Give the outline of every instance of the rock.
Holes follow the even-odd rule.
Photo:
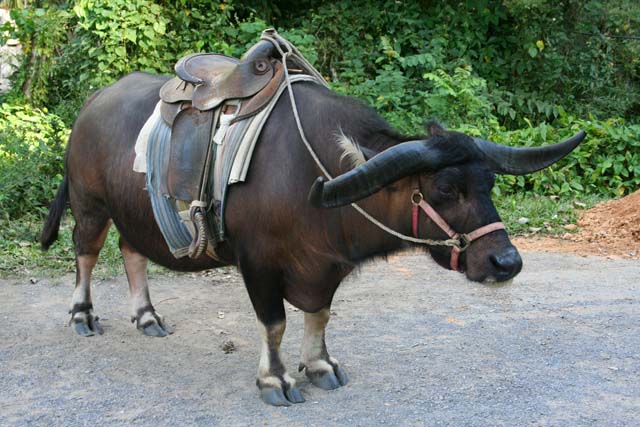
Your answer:
[[[575,224],[567,224],[562,227],[567,230],[572,231],[577,229],[577,225]]]
[[[527,224],[529,221],[529,219],[525,217],[522,217],[517,220],[517,222],[520,224]]]
[[[234,342],[230,340],[227,340],[229,341],[225,341],[221,346],[221,350],[226,354],[229,354],[235,352],[236,350],[236,348]]]
[[[572,234],[570,233],[565,233],[562,237],[563,240],[571,240],[572,236]]]

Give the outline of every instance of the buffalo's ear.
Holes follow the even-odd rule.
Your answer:
[[[434,120],[427,122],[426,127],[427,132],[428,136],[444,136],[446,133],[446,129],[438,122]]]

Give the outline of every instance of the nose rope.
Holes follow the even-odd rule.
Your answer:
[[[421,209],[428,217],[452,239],[461,241],[459,246],[452,246],[450,261],[450,266],[452,270],[462,272],[459,265],[459,260],[460,254],[468,248],[472,242],[492,232],[505,229],[503,222],[495,222],[480,227],[469,233],[457,233],[432,206],[425,201],[423,196],[419,189],[414,189],[411,200],[413,205],[412,214],[412,229],[414,237],[418,237],[419,210]]]

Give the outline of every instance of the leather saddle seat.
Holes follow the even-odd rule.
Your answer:
[[[240,60],[225,55],[209,53],[189,55],[179,60],[175,66],[176,76],[163,85],[160,91],[160,96],[164,103],[163,117],[167,123],[171,124],[186,102],[200,111],[206,111],[216,108],[226,101],[234,99],[242,100],[240,110],[236,116],[235,121],[248,117],[260,111],[276,92],[284,76],[281,63],[277,61],[275,46],[269,41],[260,41],[249,50]]]
[[[171,148],[161,186],[162,192],[179,200],[196,200],[201,198],[202,182],[210,140],[220,113],[218,109],[227,101],[238,100],[240,105],[231,108],[239,108],[232,122],[233,123],[256,114],[267,105],[277,90],[284,78],[283,66],[277,57],[277,51],[272,42],[264,40],[257,43],[239,59],[219,54],[210,53],[189,55],[179,60],[175,66],[176,76],[164,84],[160,90],[160,97],[163,102],[160,109],[163,120],[171,127]]]

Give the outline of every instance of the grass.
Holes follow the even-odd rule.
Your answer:
[[[72,239],[73,221],[70,214],[66,216],[62,223],[58,240],[46,253],[41,250],[37,239],[44,221],[38,215],[27,215],[19,220],[0,220],[0,277],[53,277],[76,272]],[[575,223],[580,212],[604,200],[604,197],[588,196],[578,199],[558,199],[527,194],[504,196],[494,202],[511,236],[535,233],[550,235],[562,235],[568,231],[563,226]],[[112,225],[93,277],[100,279],[110,278],[124,273],[122,261],[118,245],[118,233]],[[167,274],[168,270],[150,263],[149,274]],[[521,218],[527,218],[527,223],[522,222]]]
[[[602,196],[586,195],[579,198],[561,198],[535,195],[531,194],[516,194],[494,200],[497,209],[510,235],[520,235],[536,233],[554,236],[560,236],[568,232],[565,226],[571,224],[576,224],[580,212],[608,199]]]
[[[18,220],[0,220],[0,277],[4,278],[21,276],[36,277],[55,277],[75,272],[75,258],[72,239],[73,220],[69,214],[62,220],[58,239],[47,252],[41,250],[38,240],[44,221],[36,215],[28,215]],[[93,277],[100,279],[108,279],[124,273],[124,268],[118,245],[118,231],[112,226],[100,255],[99,261],[93,272]],[[169,270],[154,264],[150,264],[149,271],[150,275],[165,273]]]

